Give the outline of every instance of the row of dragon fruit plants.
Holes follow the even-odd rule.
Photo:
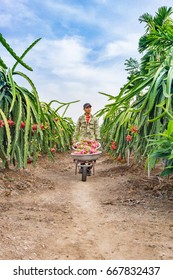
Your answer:
[[[143,160],[147,163],[149,173],[161,158],[164,163],[164,167],[161,175],[170,175],[173,171],[173,21],[172,17],[173,9],[164,6],[159,8],[154,17],[147,13],[143,14],[139,19],[140,23],[145,23],[145,33],[139,40],[139,45],[138,49],[142,56],[139,62],[135,58],[126,59],[125,64],[128,75],[126,84],[121,89],[118,95],[114,96],[101,92],[99,93],[108,97],[109,103],[97,113],[97,116],[104,116],[104,120],[101,129],[102,140],[104,148],[121,162],[129,161],[129,157],[133,155],[137,162]]]
[[[6,167],[7,168],[11,165],[17,168],[26,168],[27,164],[32,162],[35,163],[38,157],[42,154],[48,154],[53,159],[54,155],[57,151],[62,152],[68,150],[71,146],[71,139],[74,129],[74,124],[71,118],[66,117],[65,113],[70,104],[76,102],[63,103],[53,99],[50,103],[41,102],[40,100],[35,86],[31,79],[24,73],[16,70],[18,63],[31,72],[33,69],[22,60],[28,52],[40,41],[40,38],[35,41],[27,48],[23,54],[19,57],[9,45],[1,33],[0,35],[0,41],[7,51],[12,55],[16,62],[12,68],[8,68],[4,61],[0,57],[0,152],[1,166],[2,168]],[[32,90],[29,90],[17,84],[14,79],[17,74],[27,80],[28,84]],[[64,113],[60,115],[59,110],[64,107]],[[56,105],[57,109],[53,109],[52,105]]]

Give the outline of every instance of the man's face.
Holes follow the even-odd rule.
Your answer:
[[[90,114],[91,112],[91,107],[85,107],[84,111],[85,111],[86,114]]]

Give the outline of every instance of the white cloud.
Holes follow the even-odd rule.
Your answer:
[[[63,17],[63,20],[67,20],[72,19],[73,21],[77,21],[88,22],[88,23],[93,22],[91,21],[97,22],[96,17],[96,11],[92,8],[91,10],[89,7],[80,5],[80,3],[78,3],[78,5],[62,3],[61,1],[61,3],[54,0],[50,0],[43,3],[52,14],[57,14],[60,18]]]
[[[118,40],[111,42],[108,43],[105,48],[102,55],[102,59],[110,59],[121,56],[125,56],[127,57],[135,55],[135,56],[139,56],[137,52],[138,47],[138,43],[140,36],[140,34],[136,33],[138,34],[130,34],[126,36],[124,36],[124,38],[120,40]]]
[[[68,66],[68,68],[75,67],[80,63],[84,62],[87,55],[90,51],[90,50],[83,46],[78,37],[65,37],[67,38],[51,40],[47,39],[43,39],[41,43],[38,45],[36,53],[38,54],[41,53],[38,57],[39,59],[38,63],[42,64],[43,68],[45,66],[51,67],[53,71],[57,72],[59,68]],[[45,65],[45,53],[49,59]]]
[[[82,113],[82,105],[86,102],[91,102],[93,105],[93,113],[104,107],[107,102],[107,98],[97,93],[100,91],[114,95],[118,94],[119,89],[126,80],[126,76],[124,73],[124,66],[118,63],[106,65],[101,63],[97,63],[88,59],[88,55],[91,54],[92,50],[86,47],[83,41],[78,37],[65,37],[67,38],[53,40],[47,39],[41,40],[30,52],[25,58],[24,61],[30,65],[34,70],[33,72],[28,72],[23,68],[19,67],[19,69],[27,74],[34,82],[38,91],[41,100],[48,101],[55,99],[66,102],[72,101],[80,99],[82,102],[72,105],[68,111],[69,113],[76,121],[78,116]],[[15,47],[13,41],[13,47],[17,53],[21,53],[21,49],[24,51],[29,44],[29,38],[24,42],[15,40]],[[4,50],[2,57],[6,62],[8,57],[8,61],[12,66],[14,62],[10,61],[9,57]],[[28,85],[21,79],[16,81],[25,86]],[[30,37],[30,43],[33,41]]]
[[[10,26],[9,25],[11,24],[12,20],[12,16],[8,14],[5,14],[1,13],[0,18],[0,27]]]
[[[110,0],[94,0],[96,3],[103,4],[108,2]]]
[[[108,9],[105,14],[105,8],[104,10],[105,5],[109,0],[98,0],[88,1],[84,4],[80,3],[80,1],[76,1],[68,3],[65,1],[50,0],[48,1],[44,1],[43,4],[51,15],[53,17],[57,16],[61,23],[61,25],[65,26],[69,31],[71,28],[70,24],[75,25],[74,30],[79,30],[83,34],[82,30],[87,30],[87,27],[93,27],[96,33],[104,34],[102,40],[104,40],[110,33],[114,32],[112,27],[114,26],[118,27],[116,23],[117,21],[115,14],[111,11],[108,15]],[[76,24],[82,24],[81,26]],[[98,3],[101,5],[96,5]],[[99,40],[98,38],[95,40]]]
[[[20,0],[16,1],[10,0],[1,0],[1,4],[2,14],[4,18],[5,16],[9,19],[11,19],[11,22],[12,26],[10,27],[13,27],[13,24],[17,21],[32,19],[32,23],[36,18],[36,16],[34,12],[29,8],[27,0]],[[3,24],[3,20],[4,19],[0,18],[0,24]],[[28,22],[29,24],[29,21]]]
[[[19,0],[15,1],[11,0],[1,0],[0,15],[0,25],[1,29],[3,27],[7,34],[12,31],[14,35],[15,35],[17,39],[22,33],[27,37],[30,33],[35,35],[35,31],[38,34],[45,34],[48,36],[52,36],[53,32],[50,25],[48,21],[40,15],[39,16],[38,10],[31,6],[31,1],[27,0]],[[42,5],[42,3],[39,4]]]
[[[39,77],[34,79],[38,82],[39,91],[41,94],[42,99],[55,99],[69,101],[81,99],[82,104],[89,101],[89,102],[93,103],[94,110],[96,111],[103,107],[107,100],[106,98],[98,94],[98,90],[109,93],[113,95],[118,93],[119,89],[125,81],[125,76],[122,75],[124,66],[120,65],[110,65],[106,66],[101,64],[97,65],[94,63],[88,61],[88,54],[92,51],[83,46],[83,42],[77,38],[66,38],[61,40],[44,40],[42,48],[44,49],[41,52],[38,46],[36,57],[32,55],[34,63],[37,61],[37,76],[39,71]],[[69,110],[74,118],[76,119],[79,113],[81,105],[75,104]],[[46,75],[41,74],[45,68],[47,68]],[[37,56],[40,52],[41,56]]]
[[[58,31],[52,29],[55,28],[47,23],[50,19],[42,17],[36,10],[28,9],[29,1],[25,0],[13,1],[1,0],[2,4],[8,6],[3,17],[7,16],[3,26],[8,25],[14,27],[13,20],[19,24],[33,24],[34,28],[26,33],[25,40],[20,40],[17,36],[6,39],[19,56],[35,38],[32,38],[36,29],[38,35],[40,30],[44,30],[45,37],[27,54],[24,60],[35,70],[31,73],[20,67],[18,68],[29,75],[34,82],[38,90],[39,94],[41,100],[49,101],[55,99],[66,102],[81,99],[81,103],[71,106],[68,113],[76,120],[77,116],[82,112],[82,104],[89,101],[93,104],[93,110],[96,111],[104,106],[107,102],[107,98],[97,93],[101,91],[114,95],[118,94],[120,88],[126,82],[126,73],[124,69],[124,60],[132,56],[137,57],[137,46],[138,40],[141,35],[135,30],[131,31],[132,27],[129,23],[135,18],[130,16],[130,9],[126,20],[122,23],[121,15],[125,13],[120,4],[118,14],[120,18],[116,17],[117,13],[117,9],[106,10],[107,5],[112,1],[97,0],[93,1],[101,4],[99,5],[93,4],[86,7],[82,6],[79,0],[78,4],[69,4],[65,1],[55,1],[51,0],[42,2],[42,6],[47,6],[49,18],[52,15],[52,24],[56,17],[62,19],[62,25],[67,23],[67,30],[71,28],[70,23],[79,23],[76,28],[81,29],[81,36],[68,36],[64,34],[62,38],[58,37]],[[96,28],[99,34],[91,38],[89,33],[84,35],[82,28],[87,30],[87,26]],[[12,66],[14,62],[4,49],[1,54],[7,64]],[[0,27],[3,23],[2,18],[0,18]],[[105,12],[100,7],[105,7]],[[95,5],[100,9],[94,9]],[[130,32],[134,34],[124,35]],[[73,31],[67,34],[75,34]],[[126,30],[127,25],[129,29]]]

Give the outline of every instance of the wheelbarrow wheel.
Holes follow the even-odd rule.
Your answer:
[[[82,181],[86,181],[87,179],[87,166],[83,166],[82,169]]]

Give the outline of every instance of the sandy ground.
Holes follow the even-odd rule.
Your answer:
[[[87,178],[87,182],[81,182],[81,174],[74,175],[74,163],[69,153],[64,154],[56,154],[54,163],[46,158],[40,158],[36,168],[29,165],[27,171],[0,171],[0,259],[14,259],[29,260],[38,259],[44,260],[89,259],[132,259],[173,259],[173,183],[153,175],[150,179],[147,178],[144,170],[134,165],[129,166],[118,164],[106,155],[102,156],[96,163],[96,174]]]

